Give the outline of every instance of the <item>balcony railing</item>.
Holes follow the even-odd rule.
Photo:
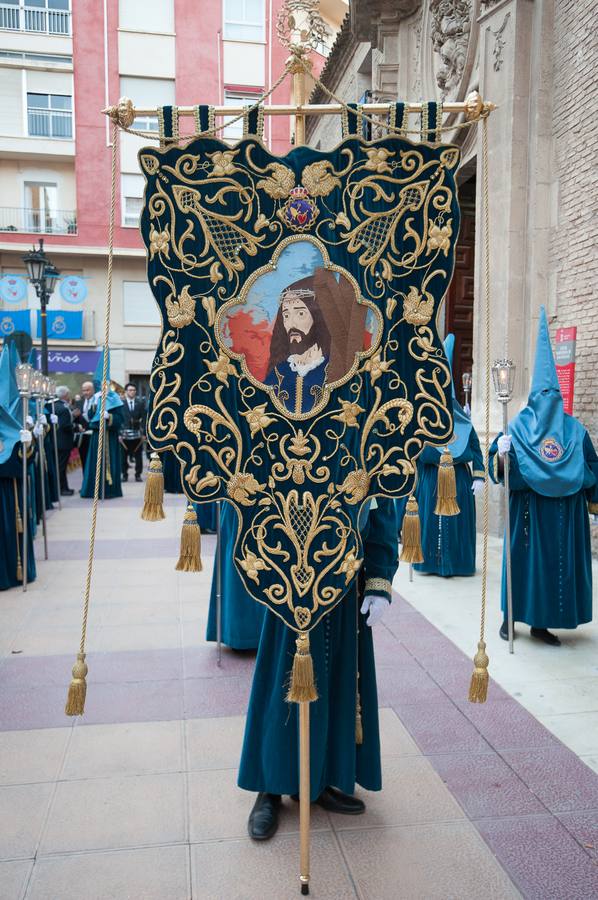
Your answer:
[[[47,234],[77,234],[77,222],[76,211],[68,210],[50,210],[27,208],[0,207],[0,232],[17,232]]]
[[[71,35],[71,13],[67,10],[57,10],[5,4],[0,4],[0,29],[8,30],[61,35]]]
[[[31,136],[39,136],[63,139],[72,139],[72,111],[68,110],[55,110],[35,108],[28,107],[28,134]]]

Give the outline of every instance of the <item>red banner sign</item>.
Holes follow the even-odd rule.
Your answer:
[[[572,415],[573,411],[574,390],[576,337],[577,327],[573,327],[557,329],[556,336],[555,358],[557,374],[563,399],[565,412]]]

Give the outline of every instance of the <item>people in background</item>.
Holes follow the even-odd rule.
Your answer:
[[[548,629],[573,629],[592,620],[592,578],[590,532],[588,511],[598,512],[598,458],[587,432],[578,420],[565,413],[550,342],[547,318],[541,307],[534,373],[527,405],[509,425],[509,434],[498,436],[491,448],[491,475],[495,481],[503,481],[505,455],[509,457],[511,553],[513,620],[530,625],[532,637],[554,646],[560,645],[560,638]],[[501,638],[508,640],[506,562],[503,557],[502,601],[503,621],[500,630]]]
[[[418,481],[415,495],[418,502],[421,527],[421,542],[424,562],[414,564],[414,569],[423,573],[440,575],[444,577],[459,576],[471,576],[475,574],[476,545],[476,516],[474,496],[484,490],[484,465],[479,439],[471,421],[457,401],[453,385],[453,419],[454,427],[452,439],[447,446],[451,453],[456,485],[456,501],[459,511],[456,515],[436,515],[436,510],[439,467],[444,447],[425,446],[417,462]],[[445,341],[445,349],[448,360],[451,366],[454,348],[454,335],[449,334]]]
[[[85,381],[81,387],[81,397],[74,402],[72,411],[74,423],[75,438],[81,460],[83,470],[84,472],[91,434],[89,424],[94,395],[94,384],[90,381]]]
[[[74,490],[69,488],[67,477],[67,468],[70,455],[73,445],[74,430],[73,425],[73,418],[70,406],[70,393],[68,387],[63,385],[56,388],[57,399],[54,405],[54,414],[56,418],[56,433],[58,457],[58,473],[61,496],[73,496]]]
[[[129,462],[134,462],[135,481],[140,482],[143,468],[143,447],[145,427],[146,409],[144,401],[137,397],[137,387],[130,382],[125,385],[125,395],[123,399],[123,416],[124,422],[120,438],[122,450],[122,481],[128,481],[128,474]]]

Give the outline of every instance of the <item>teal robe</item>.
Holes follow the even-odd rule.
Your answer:
[[[121,405],[110,410],[106,429],[105,440],[108,439],[108,453],[104,452],[104,458],[102,468],[102,476],[104,480],[104,498],[122,497],[121,468],[122,455],[119,440],[119,433],[125,423]],[[93,498],[94,492],[96,464],[99,438],[99,421],[92,421],[89,426],[92,431],[89,444],[81,493],[82,498]],[[100,498],[103,496],[100,482]],[[109,466],[105,466],[108,457]]]
[[[44,452],[46,457],[46,461],[48,477],[48,499],[53,503],[59,503],[60,490],[53,439],[52,426],[50,425],[45,427],[46,433],[44,437]],[[50,413],[48,413],[48,422]]]
[[[484,465],[478,436],[472,427],[467,445],[463,453],[454,459],[457,499],[460,512],[455,516],[439,516],[434,513],[437,500],[437,486],[439,454],[434,448],[425,447],[417,462],[418,478],[415,496],[418,502],[421,528],[421,540],[424,563],[414,564],[414,569],[421,572],[445,577],[460,576],[471,576],[475,574],[476,532],[476,519],[475,504],[472,488],[473,478],[484,478]],[[401,506],[404,514],[405,500]]]
[[[20,516],[24,519],[22,488],[22,468],[21,443],[16,443],[9,459],[0,466],[0,591],[23,584],[22,580],[16,576],[19,557],[23,566],[23,536],[17,532],[17,515],[15,497],[15,484],[16,486]],[[36,577],[32,529],[32,506],[29,499],[27,512],[29,525],[27,553],[27,580],[32,583]]]
[[[36,520],[38,524],[42,521],[42,500],[41,479],[42,475],[41,470],[43,468],[45,507],[46,511],[54,509],[51,495],[49,469],[50,467],[50,461],[47,455],[45,438],[44,441],[44,451],[43,462],[39,447],[39,443],[37,437],[32,437],[35,444],[35,452],[34,456],[35,464],[35,476]]]
[[[178,461],[172,452],[167,451],[160,454],[160,459],[162,464],[162,468],[164,480],[164,489],[166,493],[183,494],[181,483],[180,470],[180,466]]]
[[[358,590],[356,578],[348,593],[309,635],[319,699],[310,704],[310,773],[312,802],[329,785],[352,794],[356,783],[371,791],[381,790],[381,769],[376,680],[372,631],[359,611],[363,590]],[[299,788],[299,728],[298,705],[285,702],[285,695],[295,649],[295,634],[271,611],[267,609],[264,618],[247,718],[238,782],[241,788],[256,792],[262,791],[278,794],[296,794]],[[365,593],[383,596],[390,600],[391,583],[397,567],[397,531],[394,501],[378,499],[363,530]],[[357,682],[358,671],[364,742],[358,746],[355,741]]]
[[[257,649],[264,619],[265,607],[253,599],[248,593],[239,575],[233,560],[238,526],[236,513],[230,503],[222,502],[221,507],[221,586],[222,642],[233,649]],[[216,569],[217,558],[215,555],[206,637],[206,641],[217,641]]]
[[[536,628],[571,629],[592,620],[592,580],[590,532],[588,508],[598,512],[598,459],[587,432],[583,441],[584,475],[582,489],[572,495],[561,497],[544,496],[531,489],[521,474],[514,447],[509,451],[509,465],[512,590],[514,620]],[[502,481],[497,468],[497,437],[490,449],[490,474],[495,482]],[[503,553],[501,605],[506,619],[506,559]]]

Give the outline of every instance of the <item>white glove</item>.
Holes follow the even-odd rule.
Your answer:
[[[43,435],[43,427],[40,423],[36,423],[33,428],[33,434],[34,434],[36,438],[42,437]]]
[[[50,420],[51,424],[56,425],[58,424],[58,416],[55,414],[51,414],[50,416]]]
[[[365,623],[370,627],[382,620],[385,613],[390,605],[390,602],[384,597],[372,595],[366,595],[360,610],[363,615],[370,613]]]
[[[39,417],[38,421],[44,426],[48,424],[46,415],[42,413]]]
[[[31,427],[32,425],[33,427],[34,422],[33,418],[29,415],[27,415],[26,420],[26,424]]]
[[[512,439],[510,435],[506,435],[502,434],[498,439],[497,444],[499,456],[503,456],[507,454],[511,448],[512,443]]]
[[[22,429],[20,432],[20,440],[22,444],[30,445],[32,439],[32,435],[30,431],[26,429]]]
[[[107,420],[109,419],[110,415],[110,413],[109,412],[105,412],[104,415],[104,419]]]
[[[472,491],[475,497],[476,496],[483,493],[484,489],[484,480],[477,478],[473,480],[472,487]]]

